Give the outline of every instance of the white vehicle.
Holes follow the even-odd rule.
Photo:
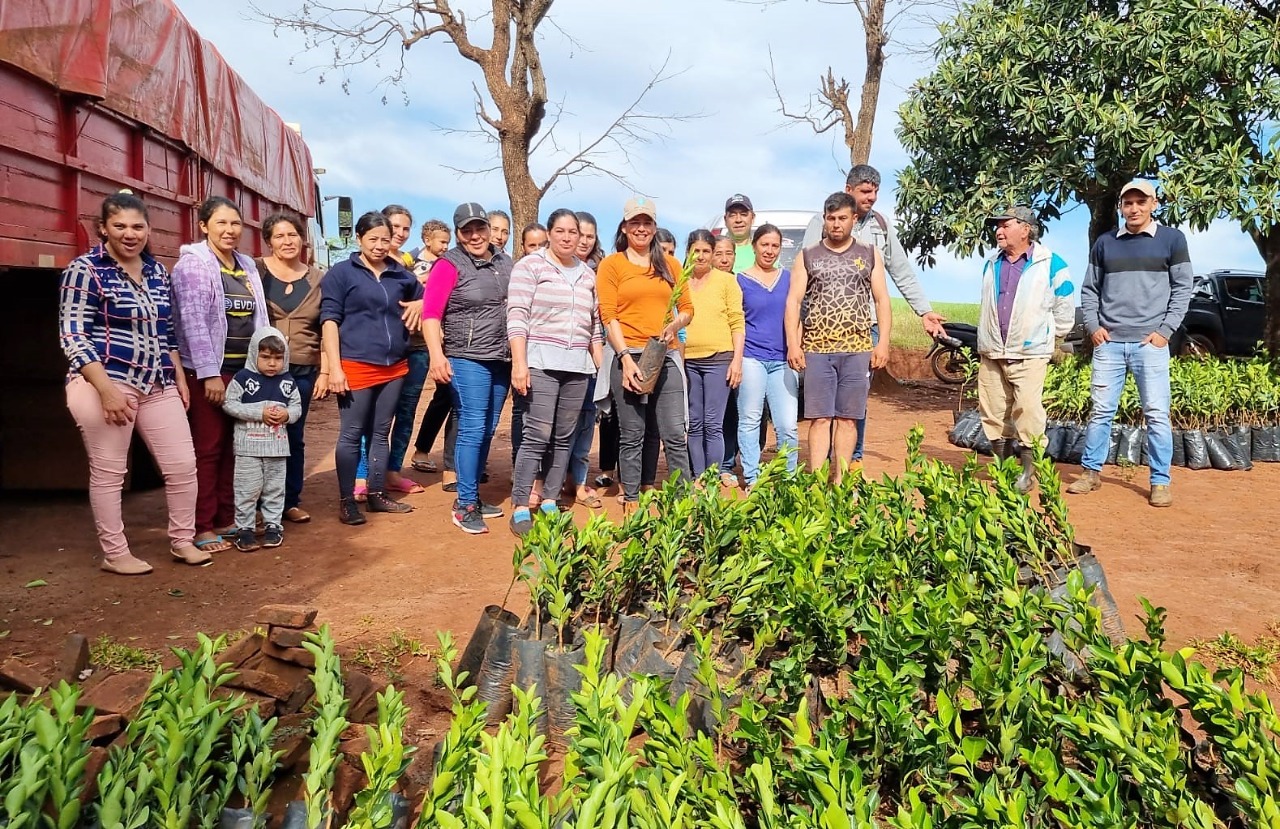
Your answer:
[[[801,249],[806,230],[818,214],[811,210],[763,210],[755,212],[754,230],[764,224],[772,224],[778,227],[782,234],[782,248],[779,260],[779,267],[788,267]],[[725,232],[724,215],[718,215],[705,226],[715,235],[719,236]]]

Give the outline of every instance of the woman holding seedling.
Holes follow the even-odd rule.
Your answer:
[[[62,276],[59,295],[60,344],[70,364],[66,385],[67,407],[82,433],[89,462],[90,503],[103,556],[101,569],[124,576],[151,573],[152,566],[131,553],[124,530],[120,496],[135,428],[150,449],[164,477],[169,519],[169,542],[173,558],[190,565],[209,564],[212,556],[194,545],[197,491],[196,460],[185,411],[191,400],[177,345],[171,310],[171,286],[168,272],[148,252],[149,225],[146,207],[135,195],[123,192],[108,197],[102,204],[98,231],[103,243],[72,261]]]
[[[639,498],[646,417],[653,410],[671,471],[690,477],[686,429],[685,394],[679,355],[676,349],[678,332],[693,319],[694,313],[679,261],[663,254],[656,237],[656,210],[651,200],[635,197],[627,202],[615,238],[615,252],[599,263],[597,284],[600,318],[615,356],[611,369],[610,383],[618,410],[621,435],[619,464],[624,496],[624,513],[634,512]],[[637,360],[653,339],[667,349],[656,378],[645,378]],[[646,390],[646,380],[657,382],[650,390]]]

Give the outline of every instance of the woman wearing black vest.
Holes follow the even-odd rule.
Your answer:
[[[488,213],[477,203],[466,203],[454,210],[456,244],[433,265],[424,306],[424,332],[430,354],[430,376],[436,383],[451,383],[458,428],[456,448],[457,496],[453,509],[453,523],[470,534],[487,533],[484,519],[503,517],[501,508],[482,504],[478,493],[479,477],[487,461],[492,437],[509,390],[511,367],[506,328],[507,299],[512,260],[491,243]]]

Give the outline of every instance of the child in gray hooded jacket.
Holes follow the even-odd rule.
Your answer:
[[[235,546],[245,553],[260,548],[254,534],[255,512],[260,500],[265,526],[263,546],[278,547],[283,541],[282,526],[287,462],[290,452],[286,426],[301,418],[301,396],[288,370],[289,359],[286,337],[277,329],[267,326],[257,330],[250,340],[245,368],[237,372],[227,388],[223,408],[236,422],[233,437],[235,460],[233,484],[236,527]]]

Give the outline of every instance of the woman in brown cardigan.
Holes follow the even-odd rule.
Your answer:
[[[320,307],[322,272],[314,266],[304,263],[301,259],[306,237],[306,224],[297,214],[282,212],[269,215],[262,224],[262,237],[272,252],[256,262],[266,296],[271,324],[287,335],[290,360],[288,371],[294,378],[302,400],[302,417],[287,427],[290,449],[286,478],[285,519],[295,523],[306,523],[311,516],[299,505],[305,472],[304,428],[312,398],[323,399],[328,393],[328,384],[316,381],[327,374],[321,343]]]

